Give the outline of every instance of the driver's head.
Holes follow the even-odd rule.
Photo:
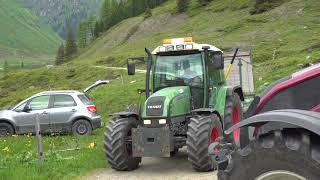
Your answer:
[[[183,61],[183,69],[189,69],[190,68],[190,64],[188,60],[184,60],[186,61]]]

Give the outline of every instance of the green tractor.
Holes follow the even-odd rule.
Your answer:
[[[241,87],[229,87],[226,83],[226,77],[224,71],[224,61],[223,52],[219,49],[211,45],[205,44],[198,44],[194,42],[191,37],[186,38],[170,39],[164,40],[164,45],[157,47],[152,53],[146,49],[149,58],[134,58],[128,60],[128,75],[135,75],[135,61],[140,60],[146,62],[147,66],[146,75],[146,88],[144,91],[146,95],[146,100],[144,104],[140,106],[130,106],[127,112],[121,112],[116,114],[117,118],[109,123],[105,133],[105,153],[108,162],[113,169],[121,171],[129,171],[138,168],[140,162],[142,157],[170,157],[177,153],[180,148],[187,145],[188,159],[192,164],[193,168],[198,171],[210,171],[216,169],[216,165],[207,152],[210,144],[216,141],[218,137],[223,136],[223,130],[228,128],[242,120],[242,103],[244,100],[244,94]],[[233,134],[224,137],[230,142],[241,147],[247,145],[249,141],[248,129],[244,128],[236,130]],[[233,59],[237,56],[235,52]],[[230,71],[231,65],[227,70]]]

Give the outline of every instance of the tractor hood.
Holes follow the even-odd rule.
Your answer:
[[[191,98],[190,89],[188,86],[178,86],[176,87],[170,87],[162,89],[156,92],[149,97],[146,101],[143,107],[142,114],[142,118],[152,118],[163,117],[161,118],[174,117],[184,115],[190,112],[190,102]]]

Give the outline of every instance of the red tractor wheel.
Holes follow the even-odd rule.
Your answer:
[[[257,139],[253,141],[243,149],[235,151],[231,154],[231,159],[229,165],[224,169],[219,169],[218,176],[218,180],[235,180],[233,179],[242,180],[276,180],[314,180],[319,179],[320,175],[319,157],[320,147],[317,141],[318,136],[310,133],[310,132],[299,129],[288,129],[280,131],[280,130],[270,132],[262,135]]]
[[[242,107],[240,98],[238,94],[234,94],[232,95],[227,97],[226,102],[224,119],[223,124],[224,122],[224,130],[225,130],[240,122],[243,118]],[[243,127],[243,128],[235,130],[232,135],[227,136],[228,141],[233,142],[239,147],[243,148],[244,147],[249,143],[249,134],[248,127]]]

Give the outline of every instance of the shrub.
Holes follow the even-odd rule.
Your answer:
[[[255,4],[253,8],[250,10],[250,14],[259,14],[270,10],[283,4],[284,3],[290,1],[288,0],[255,0]]]

